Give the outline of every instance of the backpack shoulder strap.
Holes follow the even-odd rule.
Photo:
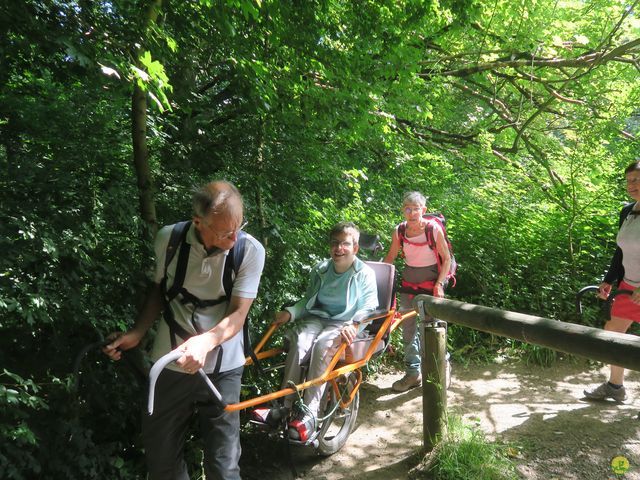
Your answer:
[[[631,202],[623,207],[620,214],[619,223],[619,228],[621,227],[624,221],[629,214],[632,210],[635,204],[635,202]]]
[[[439,218],[435,216],[430,216],[427,220],[427,224],[425,230],[427,239],[427,243],[432,250],[437,251],[437,246],[435,228],[436,223],[442,231],[446,242],[446,232],[445,228],[443,224]]]
[[[405,239],[406,239],[406,229],[407,223],[408,222],[404,221],[399,224],[396,227],[400,244],[400,247],[402,247]]]
[[[435,226],[437,224],[443,232],[443,235],[448,247],[448,241],[446,229],[443,219],[439,214],[435,215],[431,215],[425,216],[427,223],[426,230],[427,242],[430,248],[435,251],[437,247],[436,243]]]
[[[169,303],[172,299],[176,297],[183,285],[190,251],[190,244],[185,240],[192,221],[184,221],[175,224],[171,232],[165,253],[164,276],[161,283],[164,304],[163,313],[163,317],[169,326],[171,346],[174,350],[177,345],[176,336],[186,339],[192,336],[178,324],[173,316]],[[167,270],[177,251],[179,246],[180,251],[178,255],[178,263],[173,284],[167,292]]]
[[[437,246],[436,245],[435,233],[434,232],[435,228],[432,221],[428,221],[425,230],[428,245],[431,250],[436,251]]]
[[[163,284],[163,290],[169,301],[176,296],[179,291],[182,287],[186,273],[190,248],[190,244],[186,240],[187,234],[191,225],[191,221],[184,221],[175,224],[172,230],[166,250],[165,257]],[[180,251],[173,284],[168,291],[166,287],[167,275],[168,268],[178,250],[178,246]]]
[[[166,276],[166,271],[168,267],[175,255],[178,247],[184,240],[191,224],[191,221],[184,221],[175,224],[171,232],[168,244],[167,243],[165,258],[165,262],[164,267]]]
[[[244,259],[246,240],[246,233],[241,230],[233,247],[227,255],[224,267],[223,276],[223,286],[227,299],[231,300],[234,279],[237,275]],[[261,374],[265,374],[259,361],[253,350],[250,337],[248,317],[244,319],[243,328],[243,342],[245,355],[251,358],[255,366],[257,367]]]
[[[237,240],[234,245],[227,255],[224,266],[223,275],[223,286],[226,297],[230,299],[233,287],[234,275],[237,276],[238,273],[244,258],[246,239],[246,233],[242,230],[238,232]]]

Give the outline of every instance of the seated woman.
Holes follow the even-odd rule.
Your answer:
[[[342,342],[351,344],[356,337],[359,329],[358,320],[378,307],[376,279],[374,271],[356,256],[360,233],[356,225],[350,222],[340,222],[330,230],[330,258],[319,263],[312,270],[305,296],[294,305],[276,314],[274,324],[295,323],[287,335],[290,345],[286,360],[283,387],[287,387],[289,382],[300,383],[302,374],[302,365],[309,362],[307,379],[316,378],[324,372]],[[305,441],[315,429],[319,406],[326,384],[307,388],[304,392],[304,403],[307,407],[301,417],[291,422],[289,432],[291,438]],[[285,399],[285,407],[292,407],[293,395]]]

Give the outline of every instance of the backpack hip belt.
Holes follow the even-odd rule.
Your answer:
[[[405,280],[402,280],[401,285],[404,288],[415,290],[426,290],[433,291],[435,285],[435,281],[425,281],[417,283],[409,282]]]

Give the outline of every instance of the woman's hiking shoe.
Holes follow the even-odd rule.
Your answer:
[[[420,374],[406,374],[403,378],[393,383],[391,387],[393,391],[398,392],[405,392],[412,388],[417,387],[421,385],[421,378]]]
[[[312,412],[307,411],[302,414],[290,422],[288,426],[288,434],[290,439],[302,442],[307,442],[315,432],[316,428],[316,419]]]
[[[618,402],[622,402],[627,399],[625,387],[615,388],[611,386],[607,381],[597,387],[591,390],[584,390],[584,394],[586,398],[594,400],[604,400],[610,398]]]
[[[412,374],[406,373],[403,378],[393,383],[391,389],[396,392],[405,392],[410,389],[421,385],[421,375],[417,373]],[[447,352],[445,359],[445,374],[444,385],[445,389],[449,389],[451,384],[452,377],[451,373],[452,369],[449,352]]]

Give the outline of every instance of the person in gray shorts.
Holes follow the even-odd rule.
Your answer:
[[[236,187],[227,182],[215,181],[202,186],[193,196],[193,222],[166,226],[159,231],[155,239],[156,271],[154,281],[144,307],[133,328],[126,332],[110,335],[111,342],[103,351],[114,360],[119,360],[122,351],[136,347],[161,313],[165,321],[160,322],[151,354],[154,361],[173,350],[183,353],[179,359],[162,371],[157,380],[154,415],[143,414],[142,435],[150,480],[189,480],[189,476],[183,454],[188,427],[193,414],[197,414],[204,447],[204,469],[207,480],[240,480],[240,418],[238,412],[226,412],[211,402],[211,395],[204,381],[196,373],[202,368],[217,388],[226,403],[238,403],[240,394],[241,378],[245,362],[243,328],[249,309],[256,296],[265,258],[264,248],[254,237],[241,231],[244,225],[242,197]],[[178,253],[166,265],[167,249],[176,225],[185,225]],[[232,290],[225,284],[225,263],[234,256],[242,261],[232,279]]]

